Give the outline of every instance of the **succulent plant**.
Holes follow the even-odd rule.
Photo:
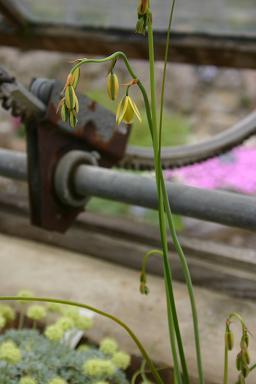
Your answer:
[[[93,326],[93,320],[76,308],[66,305],[38,305],[25,301],[19,309],[18,315],[10,305],[0,305],[0,331],[4,332],[0,336],[0,384],[119,384],[127,384],[127,380],[124,372],[130,359],[129,355],[118,350],[118,345],[115,340],[108,338],[102,340],[99,348],[86,344],[82,344],[76,349],[71,348],[71,338],[77,332],[86,331]],[[33,329],[24,329],[25,315],[33,322]],[[46,326],[42,333],[36,328],[41,320],[46,320]],[[24,290],[19,292],[18,297],[29,297],[30,293]],[[17,316],[18,322],[18,330],[9,328],[17,322],[13,322]],[[7,324],[9,329],[4,331]],[[40,323],[40,330],[43,323]]]

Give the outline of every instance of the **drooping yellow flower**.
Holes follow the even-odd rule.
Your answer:
[[[66,87],[65,94],[65,103],[68,109],[71,110],[76,110],[77,113],[78,111],[78,100],[74,90],[73,86],[69,85]]]
[[[123,121],[128,124],[132,123],[135,115],[141,123],[142,121],[141,116],[139,111],[136,105],[132,99],[130,98],[132,97],[125,95],[119,104],[117,109],[116,116],[116,121],[119,126],[122,121]]]
[[[107,77],[107,92],[110,99],[114,101],[118,97],[119,89],[119,83],[117,75],[111,72],[110,72]]]

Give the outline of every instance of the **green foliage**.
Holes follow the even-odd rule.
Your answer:
[[[10,330],[0,337],[0,344],[13,342],[21,352],[21,360],[14,365],[11,365],[0,359],[0,384],[19,384],[22,377],[26,377],[33,378],[37,384],[46,384],[57,377],[64,380],[69,384],[86,384],[95,383],[95,379],[110,382],[117,384],[128,384],[124,372],[115,365],[111,358],[95,347],[90,347],[85,349],[81,348],[74,350],[63,343],[50,341],[36,330]],[[91,370],[88,375],[83,368],[86,364],[91,367],[95,365],[95,361],[100,363],[100,367],[107,367],[111,366],[111,370],[107,369],[97,369],[93,371],[95,374],[91,376]]]

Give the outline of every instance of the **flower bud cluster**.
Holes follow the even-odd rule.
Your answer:
[[[238,383],[241,384],[245,383],[245,378],[248,376],[249,372],[250,356],[248,351],[249,341],[249,337],[247,329],[244,326],[240,343],[240,351],[237,356],[236,359],[236,367],[239,372],[240,372],[239,379]]]
[[[83,364],[83,373],[88,376],[97,378],[98,377],[102,377],[106,376],[107,377],[111,376],[115,373],[116,369],[113,363],[109,360],[104,360],[97,358],[93,358],[88,360]]]
[[[148,24],[149,12],[149,0],[139,0],[138,9],[137,8],[138,14],[138,20],[136,26],[136,33],[140,34],[145,35]]]
[[[7,362],[8,364],[15,365],[21,361],[21,352],[17,345],[11,341],[5,341],[7,342],[3,342],[0,346],[0,360],[3,360]]]
[[[140,276],[140,293],[146,295],[150,294],[149,293],[149,289],[147,285],[147,282],[146,275],[143,271]]]
[[[43,320],[46,316],[46,310],[44,306],[40,305],[33,305],[29,307],[27,311],[27,317],[31,319],[31,320],[38,321]]]
[[[131,356],[126,353],[121,351],[115,352],[111,360],[115,367],[124,370],[126,370],[130,364],[131,360]]]
[[[69,121],[70,126],[74,129],[77,123],[77,115],[79,111],[79,103],[75,91],[77,87],[80,76],[80,68],[75,69],[75,70],[70,72],[67,78],[66,83],[64,89],[64,97],[61,99],[57,110],[61,112],[60,113],[62,120],[65,122]]]
[[[141,123],[141,118],[140,113],[135,103],[128,94],[130,86],[137,84],[137,80],[133,79],[130,83],[126,84],[127,86],[126,94],[121,100],[118,105],[116,113],[116,122],[118,126],[123,121],[128,124],[131,124],[135,116],[136,116]],[[111,66],[110,72],[107,77],[107,91],[109,98],[113,101],[117,99],[119,91],[119,81],[117,76],[114,72],[114,67],[116,63],[116,60],[114,60]]]
[[[0,318],[3,317],[6,322],[11,321],[13,321],[15,318],[15,312],[13,308],[8,305],[6,305],[2,304],[1,306],[0,304]]]
[[[66,332],[76,329],[83,331],[90,329],[93,325],[93,321],[91,318],[81,315],[78,308],[69,307],[63,307],[62,312],[63,316],[58,319],[54,324],[47,326],[45,332],[45,336],[50,340],[58,342],[62,340]]]
[[[107,355],[112,356],[116,352],[118,348],[118,344],[117,343],[114,339],[110,338],[105,338],[101,341],[100,346],[100,351]]]

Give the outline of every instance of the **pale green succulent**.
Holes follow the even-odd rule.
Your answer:
[[[13,364],[14,365],[20,362],[21,360],[21,351],[13,341],[6,341],[1,344],[0,345],[0,360],[3,360],[9,364]]]
[[[43,320],[46,316],[47,313],[45,307],[41,305],[33,305],[29,307],[27,311],[27,317],[33,320],[40,321],[38,320]]]

